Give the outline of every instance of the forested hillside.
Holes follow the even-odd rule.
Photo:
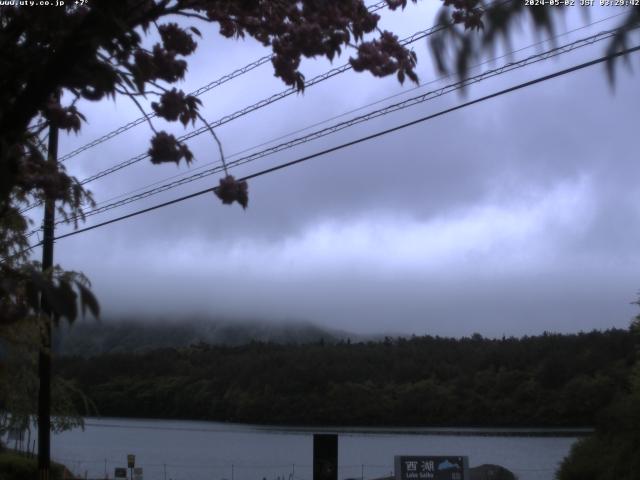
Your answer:
[[[630,368],[635,358],[634,337],[624,329],[568,335],[548,334],[536,337],[485,339],[478,335],[461,339],[431,337],[389,338],[382,342],[286,345],[255,343],[232,347],[201,344],[179,349],[169,348],[140,353],[124,353],[95,356],[91,358],[67,357],[56,360],[57,374],[76,381],[96,404],[101,415],[110,416],[199,419],[256,423],[347,425],[473,426],[592,426],[595,422],[597,413],[612,400],[626,391]]]

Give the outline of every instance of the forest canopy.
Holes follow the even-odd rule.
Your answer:
[[[594,426],[600,410],[626,391],[630,369],[635,359],[636,340],[627,330],[609,330],[569,335],[547,334],[536,337],[488,339],[478,335],[461,339],[433,337],[388,338],[380,342],[353,343],[347,340],[332,344],[323,340],[303,345],[256,343],[233,347],[199,344],[184,348],[166,348],[147,352],[98,355],[90,358],[62,357],[57,363],[57,373],[68,381],[74,381],[95,403],[100,414],[104,416],[197,419],[254,423],[335,425],[488,426]]]

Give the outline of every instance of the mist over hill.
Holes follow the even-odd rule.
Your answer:
[[[334,343],[341,341],[375,339],[375,336],[364,337],[351,333],[319,327],[310,323],[289,321],[274,322],[253,320],[207,319],[162,320],[125,318],[97,321],[87,320],[78,322],[71,326],[62,326],[54,332],[54,351],[59,355],[79,356],[86,357],[111,353],[139,353],[161,348],[174,348],[200,344],[235,346],[256,342],[284,344],[303,344],[319,342]]]

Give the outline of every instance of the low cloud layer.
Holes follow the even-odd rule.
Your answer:
[[[637,135],[640,106],[636,76],[620,68],[613,92],[602,67],[595,67],[477,105],[401,131],[250,181],[250,209],[223,206],[211,193],[146,215],[57,242],[57,261],[88,273],[107,313],[181,315],[192,313],[264,319],[297,319],[358,332],[513,335],[627,326],[636,309],[631,304],[640,288],[640,197]],[[377,79],[351,72],[217,129],[229,154],[395,93],[417,94],[393,79]],[[601,44],[471,87],[464,95],[452,94],[235,169],[233,174],[240,176],[369,134],[602,54],[606,45]],[[266,66],[204,97],[206,118],[213,119],[284,88]],[[81,178],[147,149],[148,134],[136,129],[69,162],[69,168]],[[189,169],[143,163],[91,185],[98,202]],[[91,124],[84,137],[66,139],[64,152],[137,115],[121,102],[90,107]],[[214,71],[204,57],[192,65],[194,87],[262,55],[254,44],[233,44],[234,55],[220,56]],[[99,221],[214,185],[219,177],[209,178],[89,220]],[[198,166],[217,159],[217,149],[210,138],[202,135],[192,142]],[[418,46],[422,80],[434,78],[425,43]],[[603,24],[566,37],[569,41],[606,28]],[[402,17],[392,16],[389,25],[402,31]],[[310,63],[309,77],[329,65]]]

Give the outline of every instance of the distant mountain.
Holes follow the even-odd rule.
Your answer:
[[[118,319],[98,321],[84,321],[57,329],[54,334],[54,351],[59,355],[74,355],[88,357],[107,353],[144,352],[159,348],[174,347],[184,347],[201,343],[216,345],[236,346],[256,342],[267,342],[281,344],[304,344],[320,342],[333,343],[350,340],[359,340],[363,338],[346,332],[322,328],[312,324],[300,322],[282,322],[191,319],[182,321]]]

